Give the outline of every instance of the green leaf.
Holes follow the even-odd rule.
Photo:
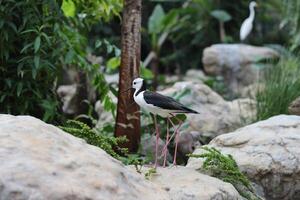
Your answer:
[[[157,33],[161,32],[161,31],[163,27],[163,23],[162,23],[165,16],[164,10],[160,4],[158,4],[154,9],[154,10],[151,15],[148,22],[148,29],[149,33]]]
[[[41,39],[39,35],[35,40],[34,45],[34,53],[37,53],[40,47]]]
[[[21,82],[20,81],[17,85],[17,96],[19,97],[23,88],[23,83]]]
[[[0,99],[0,103],[2,103],[5,99],[7,95],[5,94],[3,94]]]
[[[21,51],[20,52],[21,54],[26,51],[29,47],[33,45],[33,43],[28,43],[30,44],[25,45]]]
[[[69,50],[67,54],[66,55],[65,60],[66,64],[70,64],[72,61],[75,54],[76,53],[72,50]]]
[[[102,41],[101,40],[97,40],[95,44],[95,48],[97,48],[101,47],[102,43]]]
[[[12,80],[10,79],[5,79],[5,81],[8,86],[8,88],[11,88],[12,86]]]
[[[164,17],[163,21],[162,21],[164,25],[168,30],[176,26],[179,26],[178,21],[178,12],[174,10],[172,11],[171,11]]]
[[[2,28],[4,24],[4,20],[2,19],[0,19],[0,30]]]
[[[151,70],[148,69],[142,66],[141,69],[141,77],[145,79],[153,79],[154,77],[154,75]]]
[[[223,10],[215,10],[211,12],[211,16],[212,16],[218,20],[222,22],[226,22],[231,20],[231,18],[232,18],[230,14]]]
[[[117,69],[120,65],[121,61],[120,57],[114,57],[110,59],[109,59],[107,63],[107,67],[112,70],[113,70]]]
[[[40,56],[39,55],[35,55],[34,58],[34,65],[37,70],[39,68],[40,60]]]
[[[76,7],[75,3],[71,0],[63,0],[63,2],[61,8],[63,11],[65,16],[70,17],[74,17],[76,13]]]
[[[173,121],[172,122],[176,125],[179,124],[184,121],[186,120],[186,115],[184,114],[178,114],[174,117],[172,117],[169,119]]]

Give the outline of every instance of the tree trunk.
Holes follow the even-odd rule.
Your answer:
[[[219,22],[220,35],[220,39],[223,44],[225,41],[226,35],[224,26],[224,22]]]
[[[133,79],[139,77],[140,59],[140,49],[141,37],[140,33],[141,25],[141,0],[124,0],[124,6],[122,24],[122,34],[121,38],[122,42],[121,64],[120,69],[118,100],[117,111],[117,115],[115,129],[115,137],[126,136],[129,141],[122,146],[127,148],[131,152],[137,152],[140,140],[140,120],[139,107],[134,103],[132,106],[133,100],[133,91],[126,92],[122,92],[131,87]]]

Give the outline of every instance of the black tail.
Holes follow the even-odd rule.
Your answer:
[[[200,113],[196,111],[186,107],[182,107],[182,113],[191,113],[198,114]]]

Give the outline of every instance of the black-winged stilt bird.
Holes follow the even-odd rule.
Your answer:
[[[176,117],[176,114],[183,113],[191,113],[198,114],[198,112],[188,108],[182,104],[178,102],[172,98],[155,92],[147,91],[146,89],[146,85],[145,81],[141,78],[135,78],[132,83],[132,88],[135,89],[134,96],[134,101],[142,108],[154,115],[154,121],[156,133],[156,150],[155,163],[155,167],[157,166],[158,150],[159,130],[158,132],[157,121],[156,116],[158,115],[164,118],[167,118],[167,129],[166,144],[162,153],[164,157],[164,161],[163,166],[165,166],[166,162],[167,150],[167,146],[175,134],[175,150],[173,164],[176,165],[176,159],[178,140],[178,131],[182,124],[182,121]],[[174,132],[170,138],[169,131],[169,122],[174,126]],[[178,126],[175,130],[175,126],[170,117],[175,117],[179,122]]]

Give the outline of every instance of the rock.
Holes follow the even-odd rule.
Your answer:
[[[119,82],[119,74],[117,73],[115,74],[106,74],[104,75],[105,77],[106,82],[109,84],[118,84]]]
[[[63,104],[62,109],[65,114],[72,115],[78,113],[78,108],[76,96],[77,90],[77,84],[74,84],[70,85],[62,85],[58,87],[57,92],[58,95]]]
[[[108,123],[112,123],[111,124],[115,121],[111,112],[105,110],[100,100],[99,100],[95,103],[95,107],[94,107],[96,114],[97,112],[98,118],[96,125],[97,128],[101,128],[104,125]],[[112,99],[116,104],[117,99],[118,98],[114,98]]]
[[[179,134],[178,141],[178,145],[177,160],[178,158],[181,162],[186,163],[188,158],[187,155],[187,154],[191,154],[196,148],[201,146],[199,139],[199,135],[198,135],[194,133],[198,133],[194,131],[190,132],[182,132]]]
[[[231,154],[236,161],[240,169],[254,182],[263,187],[266,199],[271,200],[277,200],[300,199],[300,117],[298,116],[279,115],[253,124],[237,130],[231,133],[221,135],[212,140],[208,145],[219,149],[222,153]],[[187,167],[198,168],[201,166],[201,159],[190,158]],[[202,151],[198,149],[193,153],[197,154]]]
[[[290,104],[288,109],[290,114],[295,115],[300,115],[300,97],[299,97],[296,99]]]
[[[81,71],[76,71],[72,69],[65,70],[64,79],[66,79],[62,82],[67,82],[68,83],[58,86],[57,91],[56,91],[61,100],[63,104],[63,105],[62,109],[65,114],[75,116],[77,117],[78,115],[86,113],[88,110],[88,103],[95,103],[96,93],[92,86],[88,76],[85,72]]]
[[[224,77],[224,82],[228,85],[230,90],[235,94],[239,94],[244,87],[254,83],[258,80],[259,67],[255,66],[255,63],[262,60],[275,59],[279,57],[279,54],[271,48],[263,47],[259,47],[242,44],[216,44],[211,46],[204,49],[202,60],[204,66],[205,72],[211,75],[220,75]]]
[[[156,140],[156,136],[154,135],[147,135],[143,137],[141,141],[141,154],[145,156],[146,156],[147,160],[151,162],[151,163],[155,163],[155,155],[156,151],[155,150]],[[161,152],[162,152],[165,145],[165,141],[161,139],[159,139],[158,146],[158,150],[159,154],[158,163],[161,167],[163,164],[164,157],[162,155],[161,157]],[[167,161],[172,161],[172,156],[170,155],[168,149],[167,151]]]
[[[206,85],[201,83],[185,82],[177,82],[174,86],[160,92],[161,93],[168,96],[172,96],[179,99],[178,100],[185,105],[199,112],[201,114],[191,114],[187,115],[186,125],[183,125],[183,130],[188,131],[196,131],[200,132],[203,137],[207,137],[212,138],[220,134],[229,132],[234,130],[252,121],[252,118],[256,115],[255,108],[255,101],[250,99],[240,99],[232,101],[233,102],[226,101],[219,95],[211,89]]]
[[[167,193],[154,184],[144,179],[144,177],[132,170],[127,169],[123,164],[111,157],[102,150],[94,146],[89,145],[82,140],[64,132],[55,126],[47,124],[35,118],[28,116],[22,116],[0,115],[0,200],[24,200],[22,199],[40,200],[48,199],[55,200],[84,200],[89,199],[98,200],[117,199],[115,200],[140,199],[170,199]]]
[[[187,71],[185,76],[183,78],[184,82],[185,81],[200,82],[201,83],[207,80],[208,78],[204,73],[202,70],[191,69]]]
[[[104,60],[103,57],[94,55],[90,53],[88,53],[86,59],[87,57],[87,59],[91,64],[96,65],[100,65],[98,66],[102,65]]]
[[[203,174],[193,169],[187,168],[180,166],[175,167],[167,168],[158,168],[157,173],[150,177],[150,181],[151,181],[159,185],[169,193],[172,200],[234,200],[239,200],[243,199],[232,185],[229,183],[224,182],[216,178],[211,177]]]

